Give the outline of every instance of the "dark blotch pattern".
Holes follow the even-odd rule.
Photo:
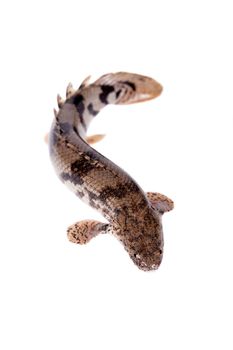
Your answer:
[[[96,116],[99,112],[100,111],[94,110],[93,105],[91,102],[87,107],[87,108],[89,112],[92,116]]]
[[[89,161],[83,157],[80,158],[71,164],[71,170],[74,175],[76,174],[80,174],[78,175],[82,176],[86,175],[89,171],[93,170],[96,166]]]
[[[84,102],[84,98],[81,94],[77,94],[79,95],[74,96],[72,100],[71,100],[74,104],[79,114],[80,120],[80,121],[82,125],[85,130],[87,129],[83,116],[83,115],[85,108]]]
[[[78,174],[74,174],[70,175],[69,173],[63,172],[59,175],[59,176],[62,182],[66,182],[68,181],[74,184],[82,185],[84,182],[84,181]]]
[[[122,83],[127,85],[131,87],[133,91],[136,91],[136,85],[133,83],[129,81],[123,81]]]
[[[83,178],[84,178],[87,173],[92,170],[96,167],[95,164],[89,163],[91,162],[83,157],[80,157],[79,159],[75,161],[71,164],[70,169],[71,174],[70,174],[66,172],[62,172],[60,175],[60,177],[63,182],[68,181],[76,185],[76,184],[81,185],[85,182]]]
[[[76,185],[82,185],[84,184],[84,180],[83,179],[80,175],[79,173],[73,174],[71,175],[65,172],[64,172],[60,174],[60,177],[63,182],[64,182],[68,181]]]
[[[129,185],[127,184],[123,185],[119,185],[115,188],[110,186],[106,186],[101,192],[99,196],[99,199],[103,201],[110,197],[119,198],[123,198],[129,194],[130,193],[135,192],[139,192],[139,188],[136,186],[137,185],[133,183]]]
[[[110,85],[103,85],[101,86],[102,92],[103,93],[100,93],[99,97],[101,102],[105,104],[109,104],[108,103],[107,99],[109,94],[114,91],[114,87]]]
[[[121,90],[118,90],[116,93],[116,98],[118,98],[121,92]]]
[[[98,209],[98,205],[93,201],[99,198],[98,197],[95,193],[88,191],[89,201],[90,205],[94,208]]]
[[[80,112],[82,114],[84,110],[84,105],[83,100],[84,102],[84,97],[80,94],[78,94],[74,96],[72,100],[72,101],[76,107],[79,113]]]

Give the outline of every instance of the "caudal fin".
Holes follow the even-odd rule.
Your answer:
[[[124,72],[120,72],[116,73],[112,73],[104,75],[95,81],[93,85],[109,86],[113,86],[117,97],[113,103],[120,104],[130,104],[149,100],[158,97],[161,93],[163,89],[161,85],[153,79],[149,77],[137,74]]]

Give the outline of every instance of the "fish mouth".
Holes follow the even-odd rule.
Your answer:
[[[134,263],[138,266],[138,268],[144,271],[148,271],[157,270],[159,268],[161,261],[160,259],[159,263],[153,263],[149,264],[144,261],[140,256],[141,255],[136,254],[133,258]],[[161,260],[161,257],[160,258]]]
[[[140,266],[138,265],[139,268],[144,271],[148,271],[157,270],[159,268],[159,264],[153,264],[149,266],[145,264],[146,265],[142,264]]]

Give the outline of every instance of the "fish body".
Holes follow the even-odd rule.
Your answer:
[[[135,264],[141,269],[146,271],[157,269],[162,261],[163,251],[163,234],[161,218],[163,213],[173,208],[173,202],[162,194],[150,192],[146,194],[133,178],[117,165],[91,147],[90,143],[98,142],[104,135],[85,136],[90,123],[102,109],[109,104],[129,104],[149,100],[160,95],[162,88],[160,84],[151,78],[136,74],[120,72],[107,74],[101,77],[93,83],[89,84],[89,78],[85,79],[77,91],[69,84],[67,89],[65,102],[58,96],[59,111],[55,115],[49,136],[49,142],[50,156],[56,172],[61,181],[65,184],[82,200],[101,213],[108,223],[103,223],[92,220],[84,220],[71,225],[67,231],[69,240],[75,243],[84,244],[97,235],[103,233],[111,233],[119,239]]]

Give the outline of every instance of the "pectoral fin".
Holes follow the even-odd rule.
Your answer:
[[[102,140],[105,136],[104,134],[97,134],[95,135],[87,136],[86,138],[86,142],[89,144],[93,144]]]
[[[174,202],[170,199],[164,195],[159,193],[147,192],[147,197],[153,207],[159,211],[162,214],[171,210],[174,208]]]
[[[106,233],[108,232],[109,224],[103,223],[97,221],[91,220],[84,220],[79,222],[78,222],[68,227],[67,232],[68,239],[72,242],[78,244],[84,244],[88,243],[91,239],[101,233]]]

